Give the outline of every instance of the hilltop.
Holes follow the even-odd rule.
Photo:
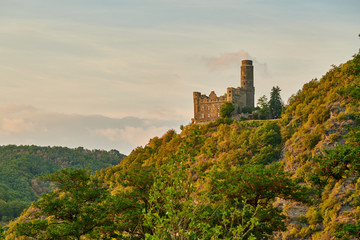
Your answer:
[[[114,238],[133,239],[321,239],[359,239],[360,225],[360,124],[360,55],[356,54],[352,60],[334,67],[319,80],[315,79],[304,85],[302,89],[291,97],[280,119],[259,121],[234,121],[230,119],[221,119],[205,125],[192,124],[181,128],[181,134],[170,129],[164,136],[152,138],[146,146],[136,148],[119,164],[100,171],[93,176],[84,171],[62,171],[48,179],[58,184],[59,189],[45,196],[33,205],[16,221],[10,224],[6,239],[13,239],[20,236],[47,239],[60,238],[79,239],[83,237],[90,239],[110,239]]]
[[[73,149],[62,147],[17,146],[12,145],[0,146],[0,222],[5,223],[19,216],[24,209],[29,207],[32,201],[36,201],[44,194],[54,189],[54,186],[41,180],[39,177],[62,169],[71,168],[87,168],[93,172],[115,165],[120,163],[125,156],[117,151],[88,150],[81,147]]]

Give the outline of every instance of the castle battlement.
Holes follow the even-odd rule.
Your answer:
[[[254,85],[252,60],[243,60],[241,68],[241,87],[234,88],[229,86],[225,95],[218,97],[213,90],[208,96],[199,92],[193,92],[194,108],[194,123],[206,122],[210,122],[215,120],[220,117],[220,109],[222,105],[226,102],[231,102],[234,106],[237,111],[238,107],[241,110],[243,107],[248,106],[254,107],[254,94],[255,90]]]

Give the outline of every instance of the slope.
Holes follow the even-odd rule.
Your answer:
[[[72,149],[61,147],[16,146],[12,145],[0,146],[0,221],[5,222],[19,216],[23,209],[29,207],[31,202],[39,199],[41,195],[54,188],[47,183],[39,179],[38,177],[66,168],[87,168],[94,172],[103,168],[107,168],[118,163],[126,156],[113,149],[111,152],[96,150],[87,150],[82,148]]]

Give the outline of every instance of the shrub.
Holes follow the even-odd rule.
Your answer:
[[[220,116],[221,118],[225,118],[230,117],[231,114],[234,110],[235,109],[233,104],[229,102],[224,103],[221,107],[220,112]]]
[[[333,143],[337,141],[338,141],[338,140],[340,136],[338,133],[333,133],[335,134],[330,134],[328,137],[328,139],[331,140],[329,141]]]
[[[307,135],[306,136],[304,140],[304,144],[306,148],[306,149],[311,150],[314,148],[321,139],[321,134],[314,132],[316,133],[312,133]]]

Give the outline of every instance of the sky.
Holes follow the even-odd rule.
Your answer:
[[[269,96],[272,86],[279,86],[284,103],[301,88],[303,84],[315,78],[321,78],[331,67],[345,62],[360,50],[360,0],[305,0],[301,1],[289,0],[91,0],[0,0],[0,144],[82,147],[93,149],[116,149],[125,154],[138,146],[143,146],[153,137],[162,135],[171,128],[179,132],[179,126],[189,124],[193,115],[192,91],[198,91],[207,95],[213,90],[219,95],[225,94],[226,88],[240,86],[240,60],[251,59],[254,63],[255,100],[264,95]]]

